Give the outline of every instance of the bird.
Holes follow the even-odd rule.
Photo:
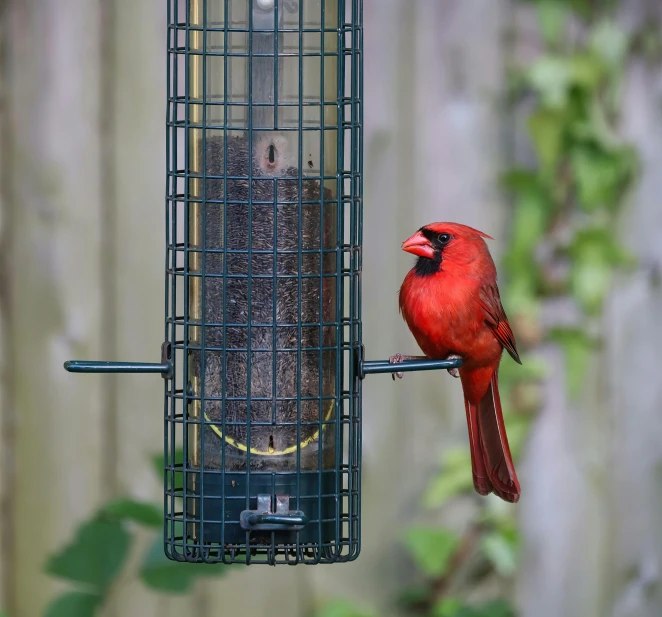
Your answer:
[[[498,372],[504,348],[517,363],[522,364],[517,350],[515,338],[502,304],[497,283],[497,271],[485,240],[492,237],[469,226],[448,222],[436,222],[424,226],[402,243],[402,250],[416,256],[417,260],[406,276],[399,290],[399,309],[424,356],[395,355],[390,357],[391,364],[410,359],[462,359],[460,368],[449,369],[449,374],[461,379],[468,427],[474,489],[481,495],[494,494],[509,503],[517,503],[520,497],[520,486],[513,463],[504,424],[498,386]],[[394,377],[402,378],[402,373],[395,373]]]

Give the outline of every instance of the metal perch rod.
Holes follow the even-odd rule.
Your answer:
[[[151,363],[129,362],[93,361],[68,361],[63,364],[66,371],[73,373],[168,373],[172,367],[169,363]]]
[[[167,363],[114,362],[108,361],[68,361],[63,364],[66,371],[73,373],[167,373],[171,370],[171,364]],[[360,362],[359,374],[361,378],[369,374],[422,371],[427,370],[437,370],[461,367],[462,363],[461,359],[447,360],[411,360],[398,363],[392,363],[388,360],[364,361]]]
[[[361,376],[369,374],[422,371],[429,370],[437,370],[454,368],[458,368],[462,366],[462,359],[442,360],[426,359],[424,360],[414,360],[404,361],[400,363],[392,363],[388,360],[364,361],[360,362],[360,370]]]

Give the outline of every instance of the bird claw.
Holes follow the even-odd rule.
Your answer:
[[[395,354],[388,359],[391,364],[400,363],[402,362],[407,358],[401,354]],[[404,373],[402,372],[391,373],[392,379],[394,382],[397,376],[398,379],[403,379]]]
[[[420,358],[401,354],[394,354],[396,355],[390,356],[389,361],[391,364],[400,363],[406,360],[415,359]],[[447,370],[450,375],[456,378],[460,377],[458,368],[449,368]],[[403,379],[403,372],[396,372],[391,374],[393,380],[395,381],[396,377],[399,379]],[[449,360],[456,360],[461,359],[461,356],[456,354],[451,354],[444,359]]]
[[[450,375],[456,378],[460,377],[458,368],[450,368],[446,370]],[[448,356],[447,355],[446,360],[456,360],[461,359],[461,356],[454,354],[452,354]]]

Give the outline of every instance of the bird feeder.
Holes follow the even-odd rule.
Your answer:
[[[173,560],[192,562],[255,563],[329,563],[356,559],[360,549],[361,382],[366,374],[455,367],[458,361],[365,362],[363,355],[361,324],[362,178],[362,0],[168,0],[167,192],[165,338],[159,363],[72,361],[64,365],[69,372],[159,373],[165,382],[165,553]]]

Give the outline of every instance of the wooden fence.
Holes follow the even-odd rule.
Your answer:
[[[165,140],[165,0],[5,0],[0,3],[0,311],[0,607],[11,609],[11,617],[37,617],[60,585],[40,571],[47,555],[69,539],[76,525],[97,506],[117,494],[159,501],[162,488],[148,461],[162,446],[162,386],[150,376],[73,376],[62,370],[64,360],[75,358],[157,361],[163,333]],[[622,236],[646,266],[617,285],[604,321],[609,338],[584,400],[573,408],[563,397],[562,364],[552,349],[547,402],[534,428],[521,476],[526,493],[519,508],[526,545],[516,591],[524,617],[650,617],[662,615],[662,378],[662,289],[651,273],[662,264],[662,72],[642,63],[628,73],[625,129],[644,154],[644,177],[622,225]],[[435,220],[457,220],[506,238],[508,208],[496,190],[496,176],[508,163],[507,141],[512,128],[497,102],[504,86],[509,44],[505,30],[533,28],[531,11],[509,0],[365,0],[365,160],[364,331],[368,355],[374,359],[416,349],[397,311],[396,291],[410,263],[399,250],[400,242],[422,224]],[[365,383],[363,553],[357,563],[340,567],[240,569],[221,581],[203,581],[190,598],[172,598],[149,592],[138,582],[123,583],[107,613],[111,617],[239,614],[305,617],[318,599],[341,595],[377,608],[380,616],[396,615],[391,593],[414,575],[399,546],[404,525],[437,515],[418,511],[419,497],[447,444],[467,439],[459,384],[428,372],[394,383],[386,376],[369,378]],[[622,19],[629,25],[660,9],[657,2],[628,0]]]

